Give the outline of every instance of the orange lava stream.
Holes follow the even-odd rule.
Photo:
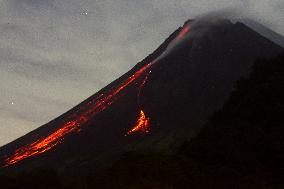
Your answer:
[[[32,143],[17,149],[13,155],[5,159],[5,167],[12,165],[27,158],[41,154],[51,149],[64,140],[64,136],[68,134],[80,131],[80,127],[96,114],[101,112],[111,105],[115,101],[114,97],[115,97],[124,89],[131,84],[143,74],[148,68],[154,64],[153,62],[146,65],[135,72],[132,76],[128,78],[124,81],[117,87],[113,89],[109,92],[107,96],[99,95],[99,98],[93,102],[87,104],[88,108],[84,108],[83,112],[79,113],[79,112],[70,116],[76,119],[66,122],[62,127],[46,137],[38,140]]]
[[[152,71],[148,72],[144,79],[143,80],[140,86],[139,85],[137,96],[138,104],[140,104],[140,100],[141,92],[145,85],[148,79],[151,72]]]
[[[130,135],[137,132],[149,133],[150,129],[149,131],[149,125],[150,119],[146,117],[145,112],[144,114],[143,110],[140,110],[140,115],[139,119],[138,119],[136,124],[131,130],[127,132],[127,135]]]
[[[183,29],[182,27],[182,29],[178,36],[177,35],[177,39],[181,40],[182,39],[183,39],[186,34],[190,31],[190,26],[186,25],[186,27],[185,25]]]
[[[74,113],[69,117],[69,121],[65,122],[61,127],[49,135],[36,141],[19,148],[9,157],[4,158],[4,167],[10,166],[28,158],[39,155],[53,148],[64,140],[64,137],[69,134],[79,132],[82,125],[89,121],[93,116],[103,111],[111,105],[119,96],[120,92],[130,85],[149,69],[152,65],[156,63],[157,58],[156,60],[147,64],[141,68],[115,88],[110,90],[107,94],[99,94],[97,98],[94,99],[87,103],[85,107],[81,107]],[[149,132],[149,120],[141,109],[140,116],[137,122],[137,125],[127,133],[128,135],[138,131]],[[180,33],[177,38],[180,39],[189,31],[189,27],[185,27]],[[140,86],[139,92],[146,82],[148,74]]]
[[[19,148],[12,157],[5,159],[6,165],[4,166],[8,166],[16,163],[28,157],[35,156],[33,155],[41,154],[49,150],[56,145],[62,141],[58,139],[61,138],[68,133],[69,133],[76,130],[78,125],[75,121],[72,122],[68,122],[65,127],[62,128],[45,138],[37,141],[29,145]]]

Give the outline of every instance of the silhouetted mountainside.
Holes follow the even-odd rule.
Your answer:
[[[220,189],[234,188],[239,189],[273,189],[283,188],[284,171],[283,169],[284,145],[282,137],[284,133],[282,116],[284,112],[284,97],[282,88],[284,84],[284,53],[279,56],[270,60],[260,59],[255,62],[252,74],[246,79],[241,79],[221,110],[213,115],[201,130],[200,134],[192,140],[184,142],[176,153],[172,154],[131,152],[126,153],[108,169],[102,172],[91,172],[79,180],[61,180],[57,172],[51,169],[37,169],[27,174],[22,173],[16,177],[0,177],[0,183],[8,188],[30,188],[31,184],[34,188],[105,188],[109,189],[116,188],[165,188]]]
[[[248,78],[240,80],[221,110],[214,114],[205,125],[197,136],[191,140],[183,143],[176,154],[168,155],[153,153],[127,153],[120,160],[116,162],[108,172],[95,175],[87,180],[90,186],[96,186],[100,188],[178,188],[205,189],[225,189],[229,188],[244,189],[276,189],[284,187],[284,143],[283,139],[284,131],[284,122],[283,118],[284,110],[284,53],[272,59],[258,59],[253,66],[253,71]]]
[[[190,135],[194,135],[212,113],[221,108],[224,102],[234,87],[237,80],[242,76],[246,76],[251,70],[251,66],[256,57],[268,57],[279,53],[278,48],[272,43],[241,23],[233,24],[227,21],[221,21],[211,25],[208,23],[202,23],[196,26],[196,32],[193,28],[193,38],[179,48],[175,50],[160,62],[153,74],[149,79],[147,84],[144,88],[141,100],[144,106],[145,111],[149,114],[154,124],[153,128],[163,127],[157,130],[157,136],[153,139],[147,137],[147,145],[145,145],[145,140],[143,140],[141,145],[137,144],[135,148],[139,147],[143,148],[147,146],[155,147],[160,143],[159,149],[164,147],[164,140],[171,141],[173,151],[181,139]],[[173,132],[173,128],[180,128],[179,132]],[[273,45],[277,48],[272,51]]]
[[[194,160],[199,162],[211,174],[216,174],[216,170],[226,168],[236,175],[247,177],[253,176],[264,182],[268,185],[277,186],[280,188],[284,187],[283,178],[284,180],[284,143],[283,139],[284,131],[284,123],[283,119],[284,107],[284,93],[283,89],[284,85],[284,52],[281,55],[270,60],[261,59],[256,61],[253,72],[248,79],[243,79],[239,82],[236,90],[231,94],[229,99],[221,110],[214,115],[201,131],[198,137],[187,143],[182,146],[182,153]]]
[[[282,47],[284,47],[284,37],[281,35],[275,32],[259,23],[252,20],[247,19],[242,21],[244,22],[244,23],[255,30],[255,31],[259,33],[265,37],[269,39]]]
[[[0,149],[2,172],[9,173],[34,170],[41,167],[48,167],[58,171],[62,178],[72,175],[72,179],[109,166],[126,152],[133,150],[146,153],[155,152],[169,155],[176,153],[178,147],[184,140],[189,139],[196,135],[212,113],[220,109],[235,86],[236,81],[250,73],[253,62],[258,58],[268,58],[278,54],[284,49],[265,38],[241,23],[234,24],[227,20],[218,20],[213,22],[209,21],[190,21],[176,31],[153,53],[120,78],[109,85],[68,112],[47,124]]]

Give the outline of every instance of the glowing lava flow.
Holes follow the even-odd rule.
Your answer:
[[[127,135],[130,135],[136,132],[140,131],[145,133],[149,133],[149,123],[150,119],[146,117],[145,112],[144,114],[143,110],[140,111],[140,115],[139,119],[138,119],[136,124],[131,130],[127,132]]]
[[[10,156],[4,159],[4,167],[10,166],[28,158],[38,155],[50,150],[63,141],[65,136],[69,134],[79,132],[81,128],[81,126],[88,122],[92,117],[108,108],[118,98],[121,91],[130,85],[142,75],[154,64],[158,61],[160,57],[142,67],[131,76],[123,81],[123,82],[116,87],[112,89],[106,94],[102,93],[96,98],[87,103],[84,107],[79,107],[77,111],[69,116],[69,120],[67,122],[63,123],[61,127],[49,135],[36,141],[19,148]],[[138,131],[149,132],[149,118],[146,118],[145,114],[142,109],[140,112],[140,117],[137,122],[136,126],[127,133],[131,134]],[[189,26],[185,26],[177,37],[177,39],[183,38],[189,30]],[[151,70],[146,76],[139,88],[138,95],[139,96],[141,90],[145,84],[149,74]]]
[[[151,72],[152,71],[149,71],[143,80],[141,84],[138,89],[137,97],[138,105],[140,105],[140,100],[141,92],[147,81]]]
[[[136,132],[141,131],[145,133],[148,133],[149,131],[149,123],[150,119],[148,117],[147,119],[143,110],[140,110],[140,116],[138,120],[137,121],[136,125],[130,130],[129,130],[125,136],[130,135]],[[141,92],[146,83],[151,72],[152,71],[149,71],[139,87],[138,93],[137,97],[138,105],[141,106],[140,103],[140,98]]]
[[[177,37],[178,41],[179,40],[183,39],[186,34],[190,31],[190,26],[187,25],[183,27],[181,31]]]
[[[41,154],[51,149],[55,146],[60,143],[64,140],[64,136],[68,134],[80,131],[80,127],[96,114],[101,112],[111,105],[116,99],[115,97],[124,89],[131,84],[143,74],[148,68],[154,64],[154,62],[147,64],[134,73],[133,75],[125,80],[117,87],[111,90],[110,91],[107,96],[99,95],[98,99],[91,103],[88,103],[86,108],[81,112],[77,112],[69,117],[74,117],[74,119],[65,123],[62,127],[46,137],[38,140],[32,143],[22,147],[16,150],[14,154],[10,157],[6,158],[4,167],[6,167],[14,164],[27,158]]]
[[[63,136],[67,134],[77,130],[78,132],[78,128],[79,124],[77,122],[73,121],[72,122],[68,122],[64,127],[58,130],[47,137],[37,141],[33,143],[23,147],[19,148],[12,157],[5,159],[5,163],[6,162],[5,166],[8,166],[17,163],[17,162],[27,158],[33,156],[44,153],[45,152],[49,150],[58,144],[63,140]]]
[[[149,131],[149,123],[150,119],[148,117],[147,119],[143,110],[140,110],[140,116],[138,120],[137,121],[136,125],[129,131],[128,131],[126,136],[129,135],[133,134],[133,133],[141,131],[145,133],[148,133]],[[185,36],[190,30],[190,26],[189,25],[185,25],[181,30],[179,34],[178,35],[175,40],[182,40]],[[142,90],[146,83],[151,72],[152,71],[149,71],[141,84],[139,88],[138,94],[137,97],[138,105],[141,106],[140,103],[140,95]],[[157,60],[160,58],[158,57],[156,60]]]

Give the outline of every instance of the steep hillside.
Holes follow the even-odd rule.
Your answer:
[[[196,135],[209,116],[215,111],[220,109],[234,87],[237,80],[241,77],[249,74],[254,60],[259,57],[271,57],[282,51],[283,49],[241,23],[234,24],[227,20],[212,21],[190,21],[171,35],[154,53],[138,64],[126,74],[63,115],[36,130],[1,148],[0,152],[2,172],[11,172],[23,170],[28,171],[42,166],[54,168],[62,174],[78,175],[109,166],[125,152],[130,150],[145,151],[154,151],[169,154],[174,153],[182,141]]]

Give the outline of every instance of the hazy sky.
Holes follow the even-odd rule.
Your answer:
[[[222,9],[232,9],[242,10],[241,16],[248,15],[267,25],[279,33],[284,34],[284,0],[278,0],[136,0],[0,0],[0,112],[0,146],[30,131],[56,117],[77,104],[125,72],[149,54],[186,20],[213,11],[218,11]]]

